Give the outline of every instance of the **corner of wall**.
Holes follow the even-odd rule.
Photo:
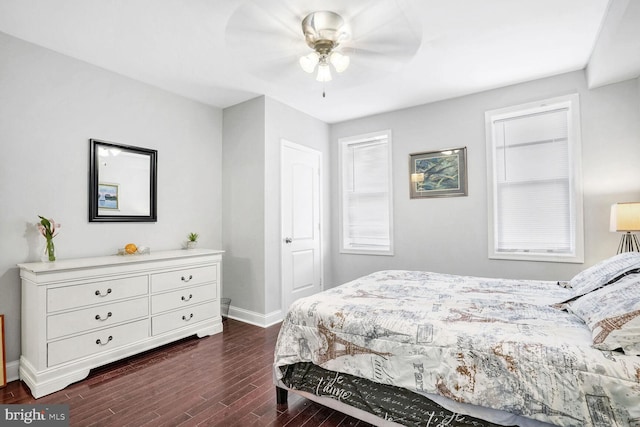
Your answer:
[[[243,309],[238,307],[230,306],[228,318],[240,321],[246,323],[265,328],[276,324],[282,321],[284,319],[282,310],[278,310],[265,314],[263,314]]]

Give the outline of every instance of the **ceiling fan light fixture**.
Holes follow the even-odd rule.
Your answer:
[[[344,71],[348,68],[350,61],[349,57],[337,51],[333,51],[329,56],[329,60],[334,67],[337,72],[340,73]]]
[[[329,65],[327,62],[320,62],[318,66],[318,71],[317,75],[316,80],[320,82],[327,82],[332,80],[332,78]]]
[[[331,63],[337,72],[343,72],[349,65],[350,60],[348,56],[334,50],[342,41],[348,38],[348,33],[347,28],[341,16],[331,11],[318,11],[309,14],[302,20],[302,30],[307,44],[313,51],[313,52],[300,58],[299,62],[304,71],[308,73],[312,73],[318,64],[318,71],[316,80],[323,82],[332,81],[331,72],[329,64]]]
[[[299,60],[300,65],[303,70],[308,73],[313,73],[317,64],[318,64],[320,57],[316,51],[307,54],[309,55],[302,56]]]

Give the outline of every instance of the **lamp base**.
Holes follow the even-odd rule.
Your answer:
[[[640,247],[638,239],[636,235],[629,232],[626,232],[622,237],[618,249],[617,254],[625,252],[634,252],[632,251],[640,252]]]

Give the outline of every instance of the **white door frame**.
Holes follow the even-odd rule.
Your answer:
[[[280,158],[281,171],[280,182],[280,273],[281,307],[283,319],[288,310],[287,299],[284,290],[284,274],[283,259],[284,233],[282,209],[283,166],[283,154],[285,147],[307,152],[317,154],[319,159],[318,175],[318,187],[319,219],[320,229],[318,230],[320,259],[320,291],[324,290],[324,273],[323,238],[324,228],[323,205],[323,153],[320,151],[307,146],[292,142],[283,138],[281,139]]]

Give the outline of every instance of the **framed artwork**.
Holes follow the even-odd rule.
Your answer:
[[[118,210],[119,198],[118,194],[119,188],[118,184],[114,184],[98,183],[98,209],[109,209]]]
[[[0,387],[4,387],[6,384],[6,373],[5,354],[4,331],[4,316],[3,313],[0,317]]]
[[[410,154],[410,162],[409,166],[410,176],[410,198],[450,197],[467,195],[467,180],[466,147]]]

